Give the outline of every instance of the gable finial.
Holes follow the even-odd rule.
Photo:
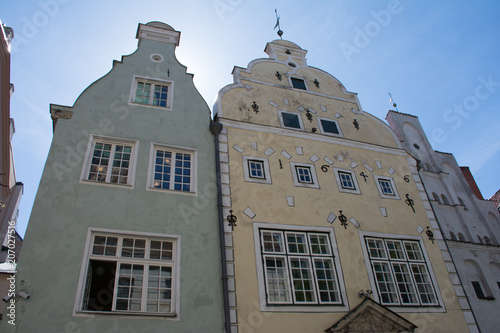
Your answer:
[[[275,26],[274,28],[275,30],[278,26],[278,30],[277,33],[280,38],[281,40],[282,38],[283,32],[280,27],[280,21],[279,23],[280,17],[278,16],[277,9],[275,9],[276,17],[277,21]]]
[[[398,113],[399,111],[397,107],[397,105],[394,101],[391,93],[389,91],[388,94],[390,97],[390,101],[391,105],[395,108]]]

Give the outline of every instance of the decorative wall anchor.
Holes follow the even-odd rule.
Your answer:
[[[427,226],[427,230],[426,233],[429,238],[429,240],[431,240],[434,245],[434,243],[435,240],[433,232],[431,231],[429,226]]]
[[[236,225],[237,218],[234,214],[233,216],[233,210],[229,210],[230,216],[229,214],[226,218],[229,225],[231,226],[232,230],[233,232]]]
[[[290,50],[287,49],[285,52],[286,54],[290,55],[291,54]]]
[[[369,176],[367,175],[365,175],[364,172],[361,172],[360,175],[361,176],[363,177],[365,182],[368,181],[365,179]]]
[[[340,210],[339,213],[340,213],[339,218],[340,223],[346,230],[347,226],[347,218],[342,212],[344,211]]]
[[[364,291],[366,290],[361,290],[358,295],[359,295],[360,298],[366,298],[370,297],[373,293],[373,291],[369,289],[368,290]]]
[[[312,114],[310,113],[309,108],[306,112],[306,116],[309,121],[312,122],[313,118]]]
[[[317,130],[317,128],[313,127],[312,130],[312,131],[314,134]]]
[[[360,129],[358,121],[355,119],[354,119],[353,123],[354,127],[358,130]]]
[[[318,80],[316,78],[313,82],[318,89],[320,86],[320,84]]]
[[[409,194],[406,194],[406,198],[407,198],[405,201],[405,203],[411,207],[414,213],[415,213],[414,204],[414,200],[409,198]]]
[[[280,81],[282,81],[282,76],[278,70],[275,75],[278,79]]]
[[[256,103],[256,101],[253,101],[252,108],[255,113],[258,113],[259,111],[259,107]]]

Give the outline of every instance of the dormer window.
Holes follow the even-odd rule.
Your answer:
[[[134,104],[140,104],[142,105],[165,109],[165,108],[170,109],[172,104],[173,86],[172,82],[155,80],[143,78],[135,77],[133,87],[132,89],[130,102]]]
[[[305,82],[303,79],[295,78],[292,77],[291,80],[293,88],[297,89],[306,90],[307,90]]]

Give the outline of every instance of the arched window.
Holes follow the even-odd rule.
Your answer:
[[[450,232],[451,240],[455,240],[456,242],[457,239],[455,234],[451,231]]]
[[[432,194],[435,202],[436,200],[439,204],[440,202],[440,200],[438,195],[434,192],[432,192]]]
[[[465,239],[464,235],[460,232],[458,234],[458,239],[461,241],[465,241]]]
[[[441,197],[444,204],[449,205],[450,205],[450,203],[447,197],[445,196],[447,195],[441,194]]]
[[[489,286],[478,263],[473,260],[467,259],[465,262],[465,266],[467,273],[467,279],[470,280],[473,289],[475,293],[477,298],[482,299],[493,299]]]

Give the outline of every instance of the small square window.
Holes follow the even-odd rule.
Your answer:
[[[291,80],[293,88],[297,89],[306,90],[307,90],[305,82],[303,79],[295,78],[292,77]]]
[[[339,137],[343,137],[343,134],[340,128],[337,120],[330,119],[317,117],[320,126],[319,127],[322,134]]]
[[[343,169],[333,168],[339,191],[344,192],[356,194],[361,194],[357,180],[353,171]]]
[[[243,156],[243,161],[244,177],[245,181],[250,182],[262,183],[267,184],[271,184],[270,172],[269,167],[269,163],[266,158],[262,158],[247,156]]]
[[[393,199],[399,199],[399,196],[394,183],[394,180],[390,177],[375,175],[374,176],[376,183],[377,187],[382,198]]]
[[[314,166],[313,164],[297,163],[291,163],[292,173],[293,178],[295,186],[319,188],[319,186]]]
[[[265,179],[264,165],[263,161],[249,160],[248,162],[249,176],[252,178]]]
[[[356,188],[353,181],[351,173],[341,172],[339,172],[339,176],[341,183],[342,188],[347,189],[355,190]]]
[[[139,104],[162,108],[171,108],[171,99],[173,87],[172,82],[155,80],[137,77],[135,77],[133,86],[131,96],[130,102],[134,104]]]
[[[91,135],[90,142],[87,154],[87,161],[82,172],[82,180],[98,183],[121,185],[133,185],[133,169],[135,161],[135,146],[136,142],[131,140],[99,137]]]
[[[281,126],[287,128],[303,130],[303,125],[302,120],[300,114],[278,110],[279,118]]]
[[[156,144],[152,144],[151,158],[150,162],[149,189],[170,190],[182,192],[196,192],[196,169],[195,165],[196,159],[196,152],[185,148],[169,147]]]

